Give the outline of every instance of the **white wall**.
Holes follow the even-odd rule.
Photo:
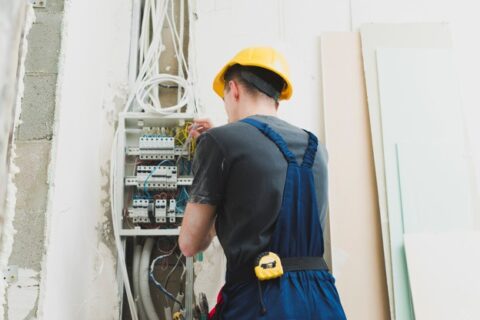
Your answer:
[[[322,97],[321,92],[319,38],[322,32],[357,30],[363,23],[378,22],[402,23],[409,22],[449,22],[451,26],[466,119],[476,163],[480,164],[480,128],[477,124],[480,120],[480,91],[477,87],[480,82],[480,42],[476,40],[480,25],[477,13],[480,8],[479,2],[468,0],[445,0],[441,1],[429,0],[388,1],[382,0],[351,0],[351,8],[348,0],[332,1],[297,0],[265,1],[260,2],[252,0],[206,0],[197,2],[198,19],[195,24],[197,48],[196,54],[201,100],[208,114],[219,124],[224,123],[226,119],[222,107],[222,101],[216,97],[211,89],[211,82],[217,71],[238,51],[245,46],[258,45],[272,45],[283,51],[290,63],[294,88],[294,94],[291,100],[282,104],[280,111],[280,116],[296,124],[311,130],[323,137]],[[480,181],[480,165],[477,166],[477,181]]]
[[[39,315],[40,319],[113,319],[118,312],[116,284],[116,263],[111,244],[112,235],[109,222],[108,177],[109,160],[115,113],[123,107],[126,92],[130,34],[131,1],[119,1],[71,0],[66,3],[57,95],[57,110],[54,140],[57,144],[53,147],[51,165],[55,166],[50,193],[48,216],[47,251],[43,269]]]
[[[280,115],[295,124],[307,128],[323,137],[321,105],[320,48],[319,37],[322,31],[333,30],[345,31],[349,29],[348,0],[326,1],[307,0],[303,1],[278,1],[274,0],[258,1],[253,0],[243,1],[224,1],[208,0],[206,1],[197,1],[197,11],[198,19],[195,23],[196,35],[196,55],[201,101],[206,110],[207,115],[213,118],[216,124],[223,124],[226,120],[223,109],[223,101],[213,94],[212,87],[212,80],[221,67],[237,52],[246,46],[269,45],[276,47],[285,55],[290,64],[293,87],[293,99],[281,104]]]

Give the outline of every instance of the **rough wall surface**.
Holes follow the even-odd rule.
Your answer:
[[[45,234],[45,218],[48,190],[48,170],[52,137],[52,129],[54,118],[56,81],[57,77],[58,55],[60,47],[60,33],[63,14],[63,0],[50,0],[45,8],[35,8],[36,20],[28,36],[28,51],[25,64],[24,93],[21,103],[20,121],[15,130],[16,159],[14,164],[20,169],[14,180],[17,190],[14,224],[15,232],[12,252],[8,265],[18,267],[18,282],[10,286],[7,293],[7,308],[5,312],[8,319],[22,319],[34,317],[37,311],[41,267],[44,254]]]
[[[0,0],[0,7],[0,53],[1,58],[0,63],[0,184],[0,269],[3,275],[0,279],[0,317],[4,318],[6,297],[6,288],[9,283],[14,283],[18,275],[15,267],[8,267],[8,260],[12,251],[14,233],[13,220],[15,214],[16,188],[13,182],[14,177],[18,170],[14,163],[15,158],[14,129],[15,123],[17,123],[20,110],[19,102],[24,90],[23,81],[25,70],[25,58],[28,46],[26,39],[34,19],[33,9],[25,2],[15,2]]]

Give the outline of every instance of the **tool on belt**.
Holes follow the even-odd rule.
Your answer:
[[[328,270],[328,267],[323,257],[292,257],[280,259],[278,255],[272,252],[263,252],[257,257],[254,268],[255,274],[258,280],[258,287],[262,314],[266,314],[266,308],[263,301],[262,293],[262,289],[260,281],[272,280],[281,277],[286,272],[292,271],[313,270]]]

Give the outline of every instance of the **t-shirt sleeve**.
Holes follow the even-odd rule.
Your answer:
[[[190,191],[190,196],[188,201],[192,203],[218,205],[223,198],[225,182],[228,168],[227,162],[221,148],[215,139],[214,139],[208,132],[199,136],[195,153],[192,165],[192,172],[194,176],[193,182]]]

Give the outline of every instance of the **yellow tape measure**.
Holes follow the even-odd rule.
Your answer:
[[[272,252],[264,252],[258,256],[255,266],[254,270],[257,278],[262,281],[267,280],[274,279],[283,276],[283,268],[280,259],[278,255]]]

